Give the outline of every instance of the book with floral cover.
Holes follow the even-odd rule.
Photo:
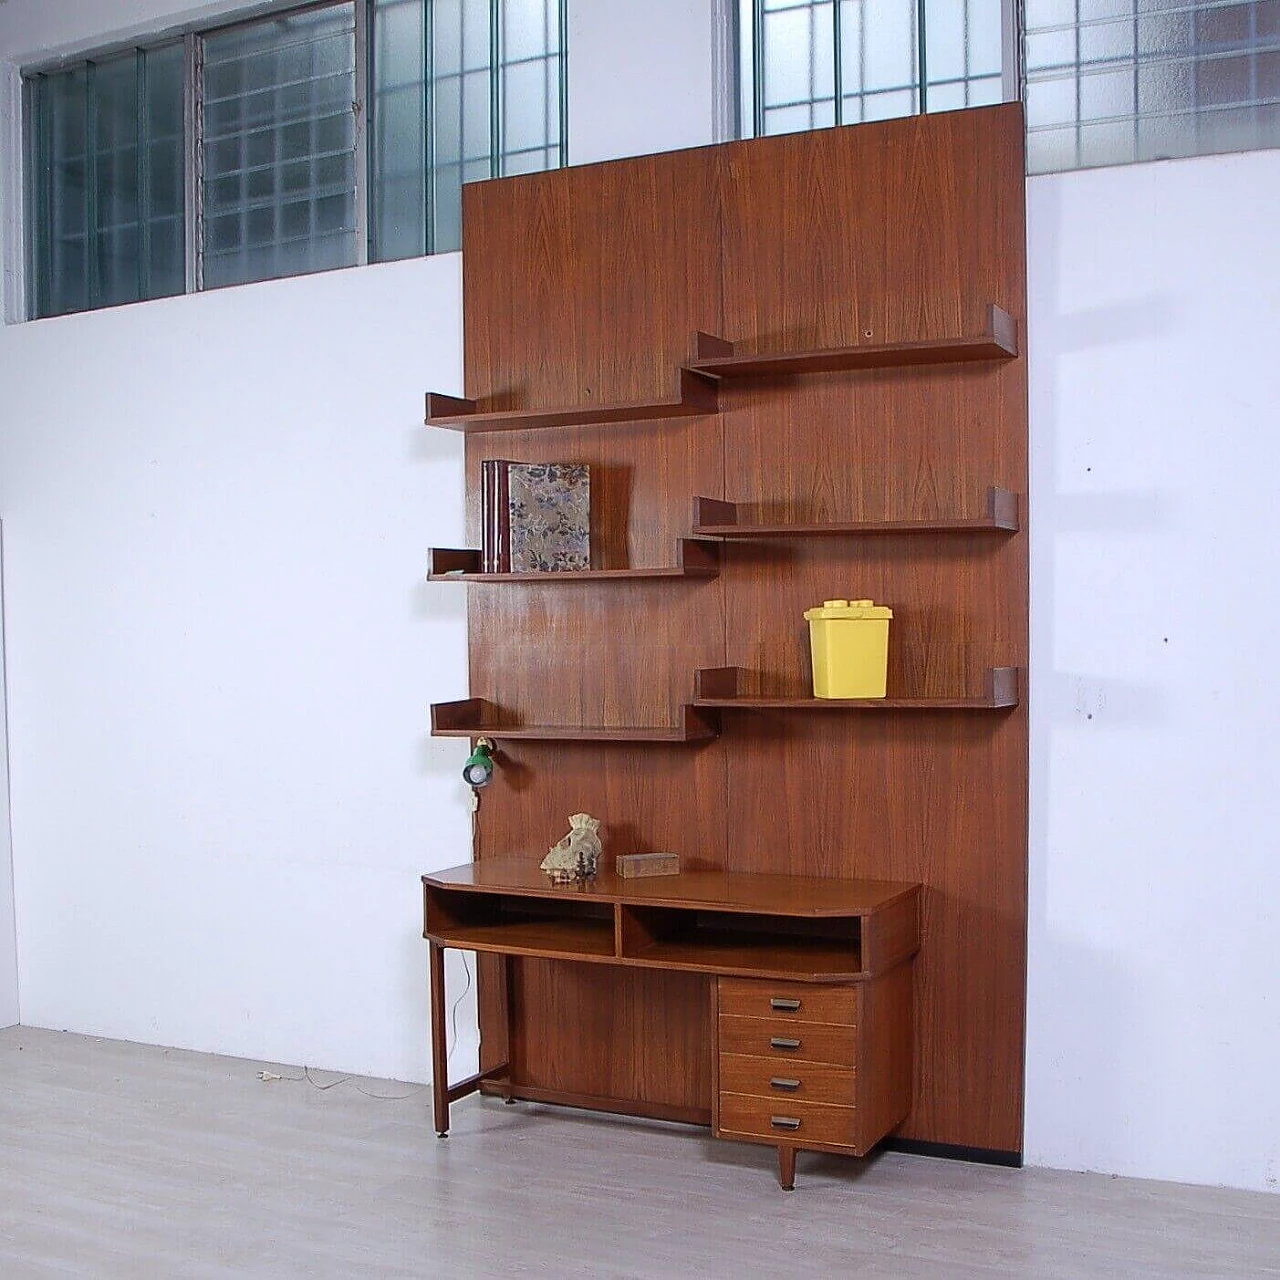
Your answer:
[[[586,570],[590,568],[590,467],[582,464],[533,464],[511,463],[507,466],[510,561],[510,572],[554,572]]]

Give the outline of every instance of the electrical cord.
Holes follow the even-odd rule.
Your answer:
[[[414,1087],[410,1092],[396,1095],[386,1095],[371,1093],[360,1086],[352,1075],[344,1075],[331,1082],[321,1084],[312,1078],[310,1066],[304,1065],[302,1077],[275,1073],[268,1070],[260,1070],[257,1078],[266,1083],[281,1081],[307,1084],[317,1091],[324,1092],[348,1083],[361,1095],[376,1101],[401,1101],[414,1097],[431,1087],[430,1083]],[[465,952],[460,952],[466,976],[466,984],[453,1003],[451,1013],[452,1041],[447,1053],[446,1061],[450,1063],[458,1043],[458,1012],[461,1004],[472,988],[472,972]]]

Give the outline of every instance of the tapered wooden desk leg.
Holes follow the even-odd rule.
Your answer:
[[[434,1125],[438,1138],[447,1136],[449,1125],[449,1107],[448,1060],[446,1030],[446,1010],[444,948],[435,942],[429,941],[429,974],[431,1009],[431,1036],[432,1042]]]
[[[779,1166],[779,1182],[782,1189],[789,1190],[794,1189],[796,1158],[796,1147],[778,1146]]]

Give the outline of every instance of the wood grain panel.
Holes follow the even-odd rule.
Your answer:
[[[467,394],[484,410],[668,399],[692,332],[720,330],[720,201],[718,152],[699,149],[466,186],[463,190],[464,315]]]
[[[748,1136],[754,1140],[794,1142],[801,1146],[816,1145],[820,1147],[840,1146],[855,1150],[858,1146],[859,1119],[853,1107],[770,1097],[757,1097],[721,1092],[718,1109],[720,1129],[725,1136]]]
[[[971,363],[760,375],[720,380],[718,416],[467,435],[470,536],[478,546],[477,483],[481,458],[589,462],[593,471],[596,570],[670,565],[677,538],[689,536],[694,496],[726,503],[738,524],[772,526],[912,522],[910,530],[741,540],[722,546],[718,579],[468,586],[472,692],[526,720],[605,725],[668,723],[692,695],[695,669],[740,667],[743,690],[795,699],[811,693],[804,609],[830,597],[871,597],[894,607],[888,692],[902,698],[982,698],[990,668],[1027,666],[1025,205],[1021,108],[1013,105],[745,142],[470,186],[464,192],[466,391],[482,412],[670,399],[695,330],[728,340],[734,357],[948,340],[984,332],[998,306],[1016,329],[1015,357]],[[890,1079],[914,1049],[915,1098],[893,1092],[860,1103],[878,1123],[910,1104],[900,1137],[1011,1152],[1021,1150],[1025,971],[1027,714],[1025,689],[1016,707],[987,712],[724,712],[720,740],[697,746],[501,742],[497,780],[481,795],[476,855],[539,858],[580,808],[606,820],[611,852],[677,851],[685,867],[922,881],[920,955],[885,981],[912,984],[914,1031],[888,1026],[876,1078]],[[511,961],[512,1082],[544,1097],[641,1098],[647,1114],[710,1114],[711,1002],[706,978],[519,959]],[[481,957],[482,1066],[507,1051],[498,962]],[[981,518],[993,486],[1017,498],[1016,517],[968,532],[955,521]],[[903,991],[888,988],[872,1015],[880,1028]]]
[[[766,823],[783,835],[781,857],[798,870],[922,880],[925,885],[917,990],[918,1090],[902,1135],[1014,1151],[1021,1149],[1026,882],[1026,700],[993,718],[954,716],[803,717],[737,712],[725,721],[722,747],[729,759],[730,844],[746,869],[760,857],[749,836]],[[921,340],[971,330],[994,301],[1026,332],[1020,115],[1004,108],[827,133],[819,144],[804,138],[774,140],[771,157],[745,147],[731,158],[726,220],[725,334],[743,348]],[[936,518],[967,508],[986,485],[1026,492],[1026,372],[1024,355],[1004,362],[770,380],[722,386],[726,446],[725,497],[750,521],[803,523]],[[803,696],[811,690],[804,611],[828,597],[873,598],[892,607],[889,694],[904,697],[979,695],[987,667],[1026,665],[1026,538],[1024,532],[998,539],[952,533],[807,540],[723,553],[728,664],[748,669],[762,695]],[[807,152],[795,167],[823,186],[814,213],[787,199],[769,172],[791,168],[790,151]],[[837,280],[856,294],[856,309],[840,311]],[[866,254],[883,245],[882,268],[865,269]],[[849,207],[843,225],[829,211]]]
[[[721,978],[719,984],[719,1010],[728,1015],[828,1023],[852,1026],[857,1024],[859,986],[850,984],[828,986],[778,981],[763,982],[743,979]]]
[[[695,1108],[710,1115],[714,1036],[710,1016],[709,978],[698,975],[522,959],[511,961],[514,1014],[511,1053],[513,1077],[519,1084],[566,1094],[629,1098],[653,1108]]]
[[[773,1059],[726,1053],[719,1056],[720,1088],[725,1092],[773,1098],[781,1102],[788,1098],[846,1106],[854,1105],[856,1101],[855,1084],[856,1071],[853,1067],[811,1063],[794,1063],[784,1067]]]

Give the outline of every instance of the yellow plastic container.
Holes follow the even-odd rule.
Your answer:
[[[891,608],[876,605],[870,600],[836,600],[826,600],[821,607],[807,610],[804,616],[809,621],[815,697],[825,699],[885,698],[886,688],[889,623],[893,616]]]

